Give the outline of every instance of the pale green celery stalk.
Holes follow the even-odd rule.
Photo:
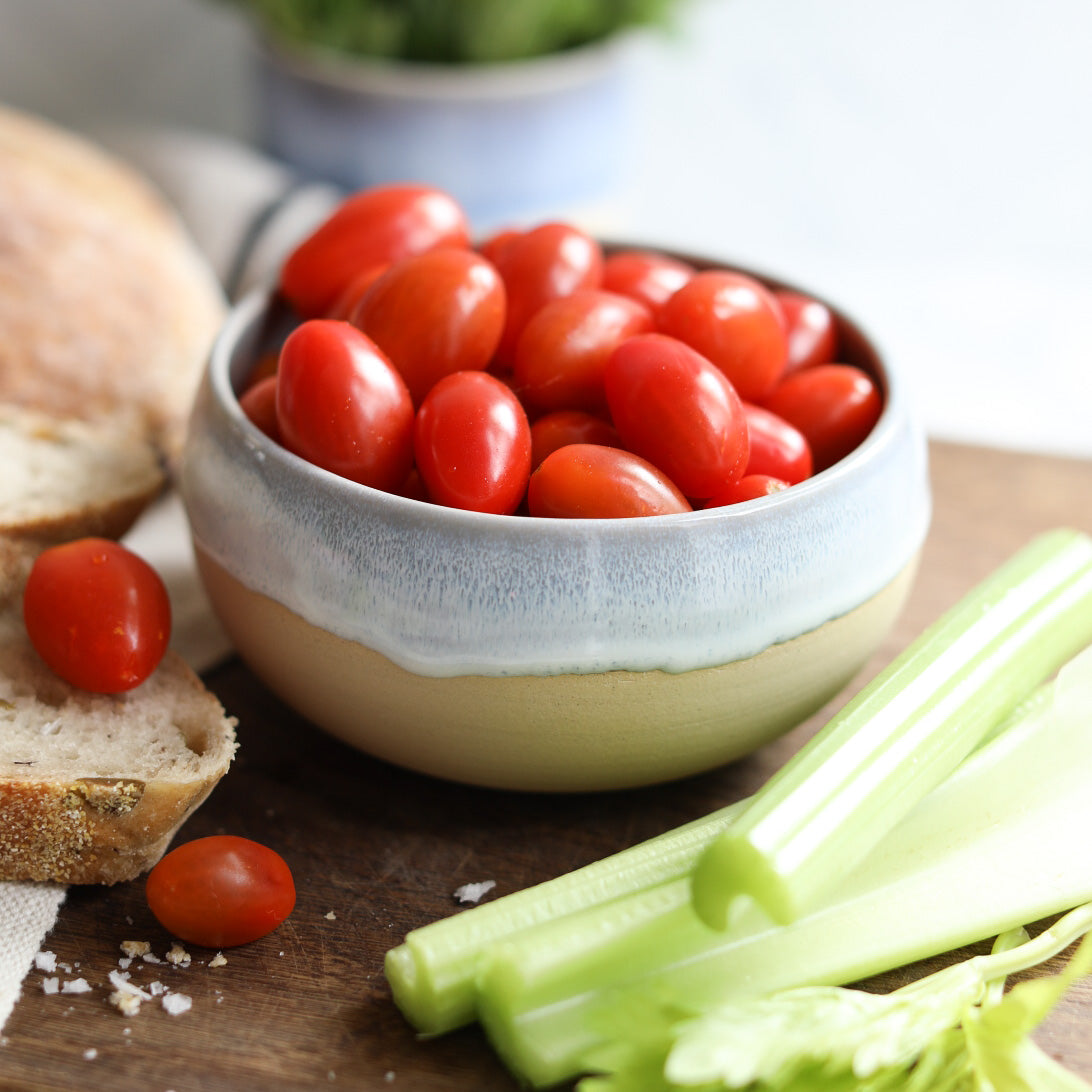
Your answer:
[[[981,748],[913,810],[842,883],[841,889],[791,925],[776,926],[754,905],[726,931],[709,929],[694,913],[685,877],[529,931],[491,947],[483,959],[478,983],[480,1020],[499,1055],[519,1078],[541,1088],[597,1068],[619,1005],[638,997],[691,1012],[730,1001],[800,986],[845,984],[953,949],[1092,900],[1092,857],[1087,850],[1087,833],[1092,827],[1092,795],[1087,784],[1092,762],[1092,652],[1091,648],[1060,671],[1057,682],[1025,704],[1016,723]]]
[[[491,945],[524,930],[688,874],[711,837],[723,830],[742,809],[742,803],[737,803],[575,871],[431,923],[407,934],[403,943],[387,952],[384,969],[397,1007],[420,1034],[433,1036],[474,1021],[476,1014],[475,976],[480,955]]]
[[[841,881],[924,795],[944,780],[1016,703],[1092,639],[1092,538],[1064,528],[1038,537],[978,586],[912,644],[847,705],[752,798],[745,812],[708,846],[693,873],[692,895],[697,913],[711,926],[725,928],[739,896],[751,896],[778,923],[792,922]]]
[[[687,874],[716,833],[728,829],[745,805],[741,802],[572,873],[433,923],[409,933],[403,944],[387,952],[385,971],[396,1004],[418,1032],[425,1035],[442,1034],[475,1019],[474,977],[480,955],[490,945],[526,929],[596,905],[677,879]]]

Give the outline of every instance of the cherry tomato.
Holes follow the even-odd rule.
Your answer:
[[[806,437],[799,430],[769,410],[751,403],[743,403],[747,421],[750,452],[745,475],[768,475],[795,485],[811,476],[813,466],[812,453]]]
[[[453,198],[438,189],[421,185],[391,185],[372,188],[347,197],[334,211],[332,215],[294,249],[282,265],[279,290],[304,318],[325,315],[353,278],[371,266],[443,246],[469,246],[469,226],[465,213]]]
[[[395,491],[405,479],[412,463],[413,405],[403,379],[373,342],[349,323],[315,318],[296,327],[285,341],[280,354],[276,405],[278,429],[285,447],[318,466],[352,480],[387,491]]]
[[[590,444],[572,444],[556,450],[545,458],[531,476],[528,488],[528,508],[531,516],[559,518],[622,518],[658,515],[691,511],[691,505],[675,484],[651,463],[626,450]]]
[[[149,873],[145,886],[147,902],[154,916],[169,933],[186,942],[206,948],[232,947],[250,943],[270,933],[287,918],[295,906],[296,894],[292,873],[283,858],[273,850],[249,839],[230,835],[214,835],[184,843],[166,855]]]
[[[603,257],[601,245],[587,234],[567,224],[550,222],[521,233],[494,250],[494,261],[506,287],[508,307],[505,328],[497,354],[499,366],[510,368],[514,362],[517,341],[523,328],[534,313],[551,300],[570,295],[578,290],[598,287],[602,278]]]
[[[861,443],[876,424],[882,409],[882,398],[874,381],[862,369],[846,364],[818,365],[793,372],[782,380],[764,403],[765,407],[799,429],[807,439],[812,451],[816,472],[829,467],[847,455]]]
[[[49,548],[36,558],[25,585],[23,606],[25,625],[30,641],[46,664],[70,685],[98,693],[120,693],[138,686],[154,672],[167,650],[171,628],[171,605],[162,578],[146,561],[118,543],[100,538],[84,538]]]
[[[544,304],[525,325],[517,343],[514,365],[514,381],[525,399],[536,408],[542,410],[568,409],[601,410],[606,407],[603,377],[606,362],[614,348],[626,338],[653,330],[652,315],[645,306],[628,297],[592,289],[586,289]]]
[[[248,389],[264,379],[276,374],[278,362],[278,350],[269,350],[261,354],[245,378],[244,383],[244,390]]]
[[[831,310],[822,302],[801,294],[786,290],[781,290],[774,293],[783,315],[788,339],[786,372],[823,363],[835,362],[838,346],[838,334],[836,320]]]
[[[664,303],[658,315],[659,330],[690,345],[721,369],[744,400],[759,401],[773,388],[783,372],[787,355],[787,339],[780,309],[771,293],[756,280],[744,274],[723,270],[710,270],[696,274]]]
[[[491,262],[495,263],[499,253],[508,243],[519,236],[521,232],[516,229],[504,229],[496,232],[480,243],[476,248],[481,255]]]
[[[274,375],[265,377],[249,387],[239,398],[239,405],[250,421],[265,434],[280,443],[276,412],[277,379]]]
[[[644,334],[626,340],[612,354],[605,370],[605,386],[611,417],[626,448],[653,463],[690,498],[706,498],[726,484],[742,476],[749,456],[746,416],[737,392],[719,369],[688,345],[662,334]]]
[[[576,443],[587,443],[610,447],[622,447],[621,440],[614,426],[602,418],[581,410],[558,410],[538,418],[531,426],[532,454],[531,468],[539,466],[546,456],[561,447]]]
[[[749,474],[726,486],[712,497],[704,507],[709,508],[726,506],[774,494],[789,488],[789,483],[769,475],[757,474]]]
[[[454,508],[501,514],[513,513],[525,494],[531,463],[531,433],[526,414],[513,392],[497,378],[482,371],[464,371],[444,377],[429,391],[418,410],[415,428],[415,448],[417,466],[432,501]]]
[[[493,357],[504,326],[506,307],[504,286],[493,264],[471,250],[439,249],[397,261],[371,285],[351,315],[351,321],[378,345],[402,376],[417,406],[437,380],[455,371],[485,369]]]
[[[353,313],[366,293],[379,277],[390,267],[390,263],[381,262],[367,267],[352,278],[327,310],[323,317],[345,321],[351,321]]]
[[[630,297],[644,304],[655,314],[670,297],[695,274],[696,270],[688,264],[661,253],[653,251],[632,249],[613,252],[605,258],[602,285],[604,289]]]

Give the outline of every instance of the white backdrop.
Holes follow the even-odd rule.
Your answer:
[[[725,256],[813,287],[857,315],[906,375],[923,419],[933,435],[1092,457],[1092,146],[1089,115],[1092,110],[1092,3],[1076,0],[695,0],[674,37],[639,43],[635,58],[643,125],[626,232],[651,242]],[[0,99],[81,129],[128,121],[179,126],[250,140],[256,128],[247,67],[247,32],[233,10],[213,0],[0,0]]]

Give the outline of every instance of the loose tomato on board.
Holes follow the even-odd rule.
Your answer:
[[[775,494],[789,488],[789,483],[770,475],[758,474],[748,474],[725,487],[706,502],[705,508],[723,507]]]
[[[186,942],[206,948],[226,948],[251,943],[276,929],[294,909],[297,894],[288,864],[275,851],[259,843],[234,835],[215,835],[184,843],[167,854],[150,872],[145,883],[146,900],[154,916],[169,933]]]
[[[282,443],[291,451],[318,466],[362,484],[393,492],[404,482],[412,464],[414,411],[410,394],[402,378],[374,343],[348,322],[314,318],[293,329],[282,346],[277,376],[276,416]]]
[[[405,381],[416,406],[432,387],[443,376],[459,371],[485,369],[493,357],[503,331],[506,312],[505,287],[492,263],[470,250],[448,248],[435,250],[396,261],[369,286],[349,318],[380,347]]]
[[[584,232],[565,223],[549,222],[518,234],[493,250],[493,260],[506,286],[507,302],[506,324],[497,355],[498,366],[509,368],[513,366],[518,338],[528,320],[546,303],[583,289],[599,287],[602,276],[603,254],[600,244]]]
[[[811,476],[813,465],[812,453],[806,437],[801,431],[766,408],[745,402],[744,409],[747,421],[749,442],[749,455],[745,475],[768,475],[795,485]]]
[[[836,320],[830,308],[820,301],[793,291],[779,290],[773,293],[784,317],[787,336],[787,348],[786,373],[797,369],[835,361],[838,349],[838,333]]]
[[[695,274],[696,270],[688,264],[656,251],[628,249],[614,252],[606,257],[603,270],[602,287],[606,290],[630,297],[644,304],[655,314],[670,297]]]
[[[611,417],[626,448],[657,466],[689,498],[707,498],[730,482],[742,476],[748,460],[748,430],[743,406],[734,388],[719,369],[691,347],[669,336],[653,333],[629,338],[614,351],[607,364],[604,380]]]
[[[492,375],[479,371],[464,371],[444,377],[428,392],[417,413],[413,440],[417,467],[432,501],[449,507],[500,514],[512,514],[524,497],[531,466],[531,433],[526,413],[509,387]]]
[[[536,409],[545,411],[562,409],[603,410],[606,406],[603,376],[607,360],[616,346],[631,336],[652,331],[653,319],[646,306],[628,297],[595,289],[585,289],[545,304],[525,325],[517,343],[514,364],[514,381],[523,398]]]
[[[694,275],[665,302],[658,315],[659,330],[688,344],[720,368],[743,399],[759,402],[775,385],[783,373],[787,356],[787,339],[781,312],[772,294],[757,280],[744,274],[725,270],[707,270]]]
[[[69,684],[91,692],[112,694],[128,691],[145,681],[161,662],[170,641],[171,609],[168,593],[158,573],[140,557],[115,541],[90,537],[48,548],[35,559],[24,589],[23,612],[28,638],[45,663]]]
[[[860,368],[843,364],[818,365],[793,372],[782,380],[764,403],[765,407],[797,428],[807,439],[812,452],[816,472],[827,468],[846,456],[864,440],[879,419],[882,408],[882,398],[874,380]]]
[[[536,468],[549,454],[561,447],[577,443],[594,444],[610,447],[622,447],[621,440],[613,424],[600,417],[581,410],[558,410],[544,415],[533,422],[531,426],[532,454],[532,468]]]
[[[347,197],[331,215],[290,253],[283,264],[280,277],[280,291],[304,318],[325,315],[354,277],[373,266],[443,246],[469,247],[469,225],[465,212],[453,198],[441,190],[422,185],[388,185],[365,190]]]
[[[630,518],[686,512],[692,507],[675,484],[654,465],[626,450],[590,444],[570,444],[555,451],[544,459],[531,476],[528,488],[528,508],[531,516],[551,518]]]

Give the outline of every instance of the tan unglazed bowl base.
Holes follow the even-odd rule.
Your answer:
[[[745,660],[677,674],[658,671],[499,677],[484,676],[430,677],[409,672],[373,650],[320,629],[272,599],[249,590],[197,546],[197,565],[213,606],[240,655],[273,692],[308,720],[361,751],[415,771],[459,782],[511,790],[563,792],[628,788],[679,778],[717,767],[751,752],[800,723],[840,691],[873,654],[903,606],[917,568],[915,558],[879,593],[842,617]]]

